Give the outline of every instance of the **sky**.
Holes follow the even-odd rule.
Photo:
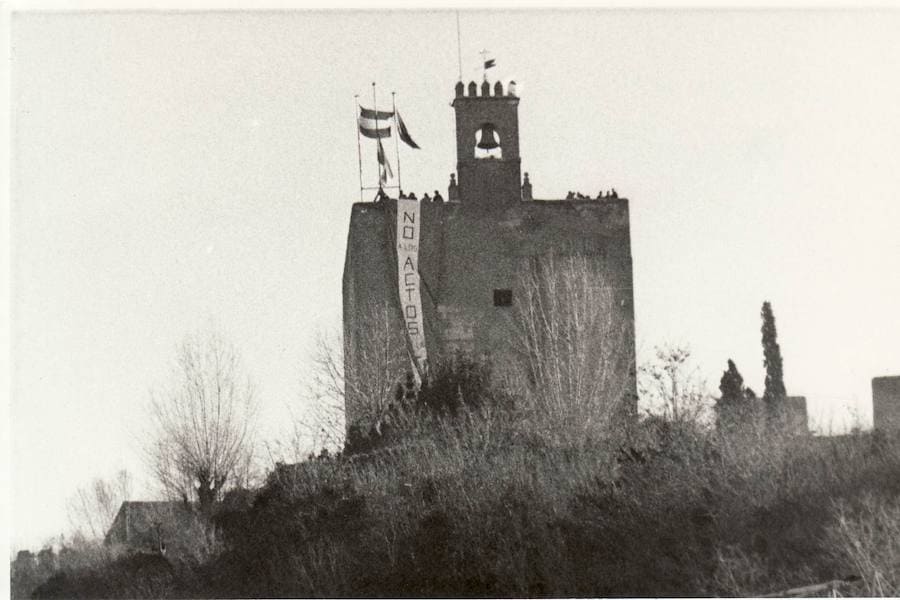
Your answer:
[[[397,105],[421,150],[400,149],[403,189],[421,193],[446,189],[454,164],[453,88],[461,68],[465,80],[479,78],[482,48],[497,61],[490,77],[518,81],[521,157],[537,198],[563,198],[569,189],[593,195],[611,187],[630,199],[638,361],[647,361],[660,344],[688,346],[700,375],[714,392],[730,357],[758,394],[764,389],[759,309],[765,299],[774,307],[788,392],[808,397],[811,425],[819,430],[871,425],[871,377],[900,373],[900,12],[882,11],[547,11],[460,13],[460,48],[454,12],[14,12],[11,17],[10,227],[11,433],[10,457],[11,547],[34,547],[68,529],[64,504],[78,487],[125,467],[135,476],[138,498],[153,495],[140,450],[150,391],[167,383],[177,344],[190,332],[215,327],[240,349],[261,401],[260,437],[271,443],[287,439],[292,419],[308,408],[306,389],[316,333],[340,329],[342,269],[351,204],[360,200],[354,94],[369,106],[375,81],[379,107],[386,108],[394,91]],[[372,184],[375,147],[363,144],[364,174]]]

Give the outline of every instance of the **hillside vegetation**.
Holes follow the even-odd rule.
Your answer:
[[[689,352],[673,348],[658,351],[659,364],[642,369],[641,399],[658,398],[663,416],[636,417],[630,323],[620,318],[615,291],[587,258],[547,257],[525,278],[519,312],[517,355],[526,367],[520,372],[492,373],[490,365],[461,354],[434,368],[418,391],[411,376],[397,389],[398,375],[410,365],[404,354],[390,352],[391,319],[377,319],[346,363],[341,353],[325,353],[319,385],[338,412],[355,402],[358,408],[340,456],[324,454],[296,464],[272,464],[264,483],[251,491],[237,487],[238,443],[225,463],[220,454],[195,452],[196,407],[203,416],[206,394],[189,395],[214,380],[202,359],[218,352],[186,352],[165,415],[159,466],[183,455],[189,469],[175,471],[186,501],[191,481],[199,491],[201,530],[166,540],[166,555],[129,552],[122,548],[90,546],[70,554],[53,575],[36,588],[34,597],[386,597],[755,596],[828,581],[854,579],[840,592],[852,595],[900,595],[900,440],[882,432],[815,438],[785,418],[786,389],[773,312],[766,301],[761,312],[766,376],[762,399],[747,387],[732,360],[723,376],[713,426],[698,410],[709,395],[684,376]],[[13,589],[24,596],[33,584],[14,573]],[[250,391],[234,395],[235,406],[249,406]],[[225,438],[244,440],[244,425]],[[235,367],[225,382],[244,381]],[[372,315],[390,315],[385,305]]]
[[[178,556],[116,555],[110,551],[91,565],[62,571],[36,591],[36,597],[397,596],[617,596],[756,595],[851,575],[861,578],[848,593],[858,595],[900,595],[900,443],[877,433],[828,438],[792,437],[752,424],[725,435],[692,423],[649,418],[632,427],[618,426],[575,435],[521,407],[480,408],[462,404],[451,411],[419,411],[413,419],[397,419],[391,433],[370,444],[368,452],[276,466],[253,499],[221,507],[216,517],[213,546]]]

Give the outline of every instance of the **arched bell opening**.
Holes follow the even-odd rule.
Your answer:
[[[502,150],[500,136],[493,124],[489,123],[485,123],[476,131],[475,138],[475,142],[474,157],[479,159],[490,158],[502,159]]]

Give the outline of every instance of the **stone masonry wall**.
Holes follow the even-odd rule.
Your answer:
[[[520,270],[531,259],[553,252],[561,254],[576,252],[590,257],[603,266],[615,291],[616,303],[629,334],[627,355],[634,364],[634,317],[628,204],[626,199],[607,200],[545,201],[516,202],[500,209],[459,203],[422,203],[419,264],[427,348],[431,363],[458,350],[490,357],[495,365],[514,359],[515,316],[516,300],[522,297]],[[353,207],[345,262],[343,287],[345,351],[351,354],[364,320],[365,305],[385,302],[394,308],[397,332],[402,330],[397,297],[396,262],[393,240],[397,202],[388,200],[379,203],[357,204]],[[494,306],[494,290],[512,290],[513,304],[509,307]],[[354,406],[355,399],[347,397],[347,426],[361,413]]]
[[[875,429],[900,431],[900,376],[874,377],[872,381],[873,397],[873,420]]]

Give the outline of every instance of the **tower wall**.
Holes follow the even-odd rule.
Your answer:
[[[625,199],[602,201],[542,201],[518,202],[500,210],[484,211],[480,206],[461,203],[422,203],[419,260],[427,351],[432,364],[459,351],[490,359],[498,370],[520,366],[517,344],[517,310],[524,295],[521,278],[522,269],[528,262],[551,253],[584,255],[607,274],[607,281],[615,296],[616,318],[625,332],[622,355],[628,369],[629,387],[636,407],[634,372],[634,317],[628,203]],[[396,220],[396,201],[387,200],[376,204],[356,204],[353,208],[344,273],[344,315],[345,351],[352,355],[354,345],[359,343],[359,328],[366,326],[366,313],[372,302],[386,302],[396,322],[396,331],[402,331],[397,285],[395,250],[390,232]],[[347,424],[365,412],[357,407],[362,400],[347,394]],[[512,306],[495,306],[494,290],[510,290]],[[397,351],[403,354],[404,346],[397,344]],[[408,365],[400,355],[398,365]]]

